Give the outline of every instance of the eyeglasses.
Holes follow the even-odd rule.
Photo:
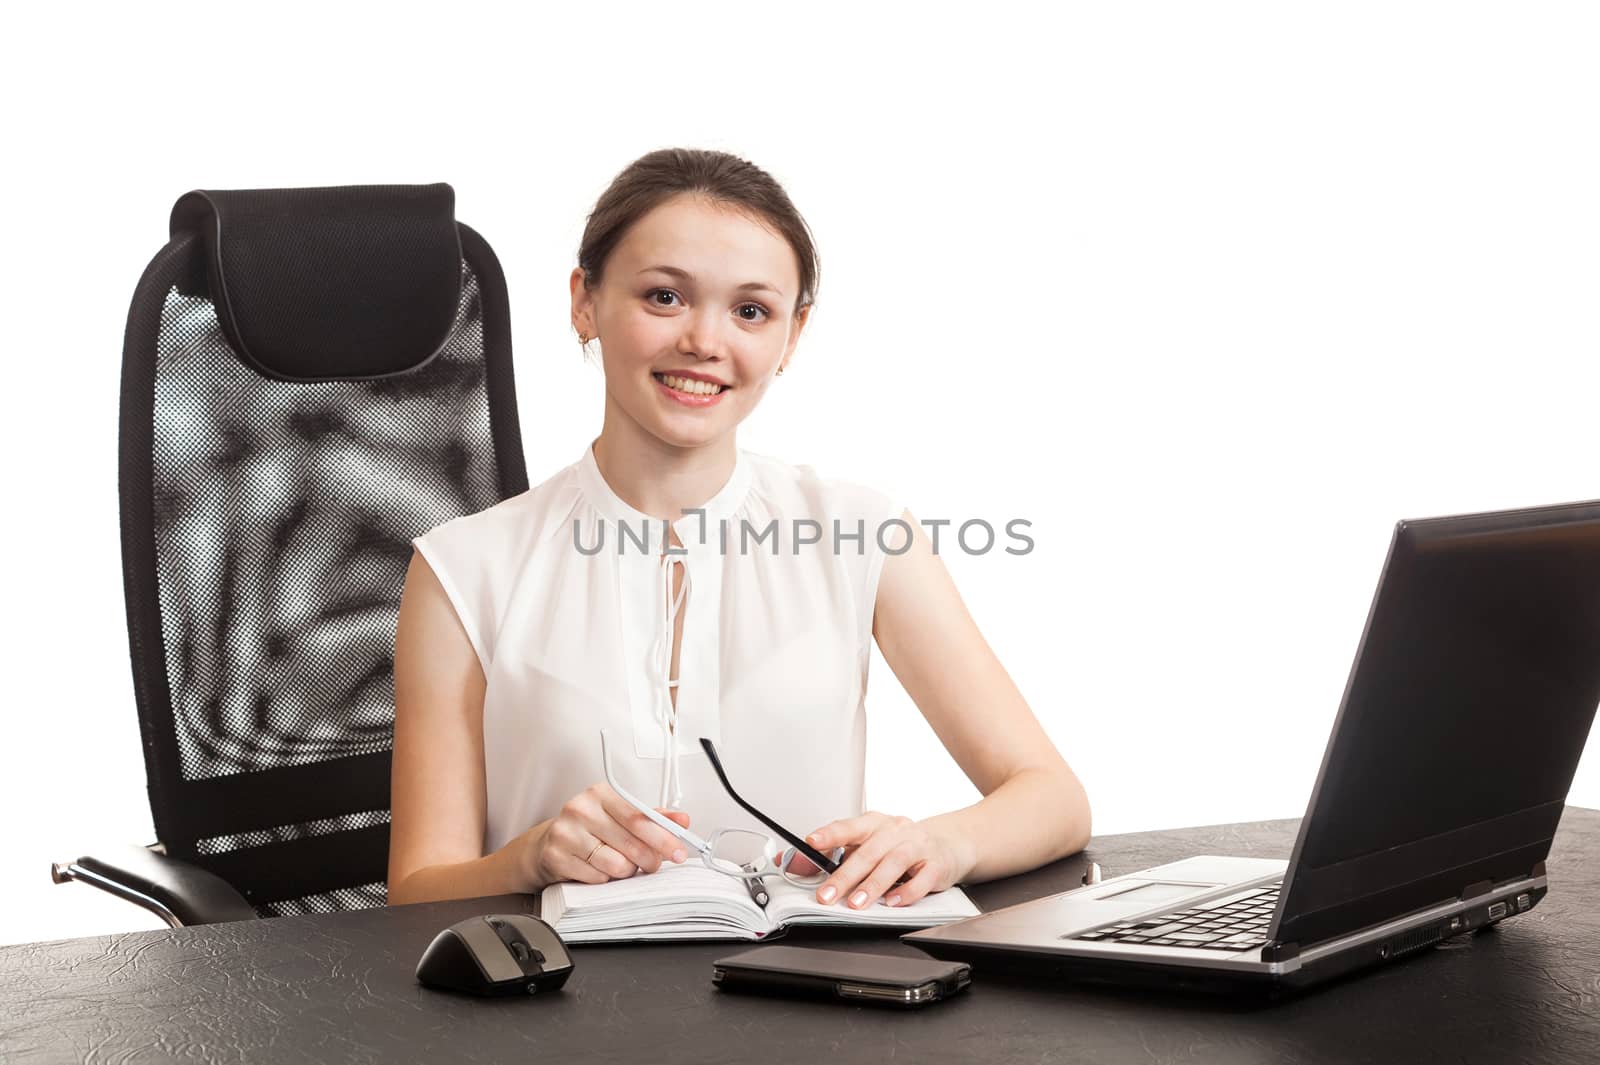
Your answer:
[[[725,790],[736,803],[791,846],[785,848],[770,836],[757,831],[737,828],[721,828],[705,839],[662,815],[623,788],[616,779],[609,757],[606,730],[601,730],[603,766],[607,783],[624,801],[698,853],[707,868],[747,881],[778,875],[799,886],[807,887],[819,884],[838,868],[845,849],[836,847],[830,854],[824,854],[790,832],[746,801],[734,791],[711,741],[701,737],[700,742]]]

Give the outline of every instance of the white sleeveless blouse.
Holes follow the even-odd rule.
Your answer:
[[[487,681],[483,710],[487,814],[484,853],[498,849],[532,825],[555,816],[564,801],[604,778],[599,731],[609,729],[613,768],[623,786],[649,803],[685,810],[702,837],[721,827],[760,827],[726,796],[697,740],[710,736],[734,785],[745,799],[798,835],[862,810],[867,679],[876,591],[886,553],[906,543],[900,507],[880,491],[739,449],[731,479],[702,508],[671,523],[683,547],[663,561],[664,523],[632,508],[613,492],[599,471],[590,445],[579,460],[534,488],[486,510],[446,522],[412,541],[439,578],[479,658]],[[669,694],[672,569],[677,564],[686,570],[679,593],[684,602],[675,721]]]

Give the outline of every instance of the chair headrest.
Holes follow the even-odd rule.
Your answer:
[[[448,339],[457,311],[461,285],[461,252],[451,185],[430,184],[188,192],[175,203],[171,218],[171,233],[199,233],[207,249],[212,296],[223,330],[240,355],[268,375],[304,381],[378,377],[415,368],[431,359]]]

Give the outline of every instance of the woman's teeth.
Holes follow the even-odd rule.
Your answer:
[[[691,394],[706,395],[716,394],[723,390],[726,386],[670,375],[657,373],[653,375],[659,380],[676,390]]]

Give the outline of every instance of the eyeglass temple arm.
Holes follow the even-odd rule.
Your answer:
[[[720,781],[729,795],[739,806],[793,846],[810,861],[830,874],[838,869],[838,864],[774,821],[740,796],[730,783],[713,744],[709,738],[701,737],[699,741]]]
[[[688,843],[701,853],[710,851],[710,844],[688,829],[665,817],[623,788],[615,779],[611,766],[607,745],[606,734],[602,731],[601,738],[603,767],[607,783],[621,798],[656,824],[676,837]]]

